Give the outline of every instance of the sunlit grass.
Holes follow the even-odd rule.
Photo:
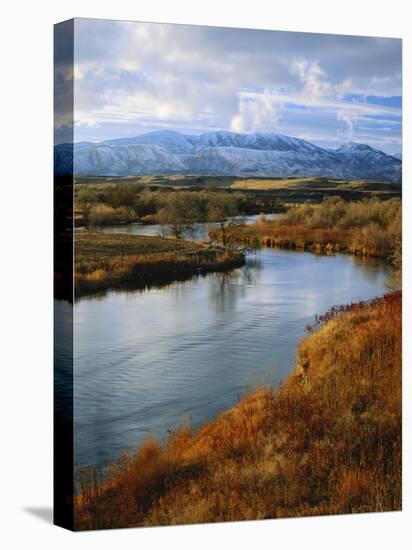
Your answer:
[[[319,205],[307,204],[290,208],[286,214],[272,221],[266,220],[264,216],[254,225],[238,228],[238,238],[250,243],[258,241],[261,245],[325,253],[347,252],[358,255],[376,257],[392,262],[399,275],[400,261],[393,262],[394,258],[399,258],[401,254],[402,216],[402,202],[397,199],[382,201],[371,199],[348,202],[333,196]]]
[[[244,256],[240,253],[227,251],[221,248],[193,242],[187,241],[154,237],[99,233],[87,231],[76,232],[75,245],[75,268],[74,277],[76,296],[109,288],[116,288],[129,283],[147,285],[152,281],[171,280],[175,277],[190,273],[226,270],[244,264]]]
[[[95,468],[84,468],[81,478],[81,490],[75,501],[76,528],[80,529],[158,525],[392,510],[401,509],[401,294],[393,293],[370,303],[335,309],[319,319],[300,343],[296,370],[279,389],[263,388],[245,396],[237,405],[196,431],[184,427],[168,437],[165,444],[150,439],[133,454],[123,456],[102,479]]]

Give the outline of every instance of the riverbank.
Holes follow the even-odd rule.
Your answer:
[[[367,303],[338,308],[319,318],[299,347],[296,370],[279,389],[262,389],[243,398],[237,406],[223,413],[194,433],[188,427],[171,434],[163,446],[154,440],[146,442],[139,451],[114,464],[105,480],[97,483],[98,475],[93,469],[82,471],[81,492],[76,501],[76,529],[188,523],[390,510],[401,508],[401,294],[395,293]]]
[[[253,227],[241,228],[239,238],[249,245],[258,243],[262,246],[273,247],[324,254],[341,253],[347,253],[361,256],[388,259],[391,252],[391,245],[385,242],[375,246],[362,241],[360,231],[329,228],[311,228],[301,224],[294,224],[267,222],[258,222]]]
[[[395,271],[400,272],[402,229],[402,203],[398,198],[380,202],[375,198],[354,202],[348,202],[336,197],[332,197],[317,205],[306,204],[290,208],[286,214],[273,221],[267,221],[263,215],[255,226],[234,228],[234,232],[238,232],[237,239],[251,244],[307,251],[318,253],[334,253],[338,252],[349,253],[360,256],[380,258],[391,263]]]
[[[245,259],[242,253],[228,251],[220,247],[188,241],[157,237],[97,233],[90,231],[78,231],[75,237],[75,272],[74,276],[76,297],[112,288],[132,287],[137,288],[152,284],[169,282],[198,273],[206,273],[214,271],[224,271],[244,265]]]

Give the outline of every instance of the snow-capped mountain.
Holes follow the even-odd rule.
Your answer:
[[[210,132],[199,135],[185,135],[176,131],[166,130],[152,132],[131,138],[121,138],[102,142],[107,145],[134,145],[143,144],[158,145],[170,153],[177,154],[192,154],[203,149],[210,147],[230,147],[260,150],[295,151],[312,151],[319,148],[304,140],[283,135],[270,133],[262,133],[244,134],[225,131]]]
[[[350,142],[335,150],[336,155],[341,159],[349,173],[362,173],[362,179],[378,179],[386,181],[400,182],[402,166],[401,160],[386,154],[365,144]],[[380,177],[375,176],[380,173]]]
[[[100,175],[124,175],[149,174],[175,172],[181,172],[186,170],[186,166],[181,161],[178,155],[171,154],[157,145],[144,144],[134,145],[108,145],[103,143],[92,147],[87,148],[75,149],[74,156],[74,170],[75,174]]]
[[[102,176],[147,175],[182,173],[200,175],[287,177],[292,176],[319,176],[349,179],[374,179],[393,182],[401,182],[402,160],[364,144],[350,142],[335,150],[327,150],[302,139],[271,133],[243,134],[223,131],[206,133],[199,135],[187,135],[173,131],[165,130],[152,132],[135,137],[110,140],[96,144],[84,142],[74,145],[74,175]],[[55,147],[55,170],[59,175],[71,172],[71,145],[63,144]]]

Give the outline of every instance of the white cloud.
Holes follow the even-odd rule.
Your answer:
[[[299,77],[302,84],[302,88],[297,94],[297,101],[304,105],[321,107],[324,109],[330,109],[335,111],[337,121],[345,123],[347,131],[346,135],[348,139],[352,139],[354,135],[354,131],[355,123],[359,121],[363,115],[367,114],[371,115],[375,114],[379,115],[390,112],[394,112],[394,109],[381,106],[368,104],[365,97],[360,101],[348,101],[343,99],[346,94],[354,90],[350,79],[346,79],[340,82],[333,83],[318,62],[301,59],[295,59],[292,65],[292,69]],[[372,81],[376,84],[377,80],[376,78]]]
[[[237,132],[258,132],[273,131],[279,120],[279,106],[275,105],[275,99],[268,89],[265,89],[263,93],[257,94],[239,93],[239,99],[238,110],[237,114],[233,116],[230,122],[230,130]]]
[[[350,110],[342,110],[337,112],[337,120],[340,121],[344,122],[347,126],[347,136],[349,139],[353,139],[354,123],[359,120],[359,118],[358,114]]]
[[[315,104],[324,98],[331,97],[341,97],[350,90],[351,86],[350,78],[337,83],[332,83],[325,72],[317,61],[309,61],[305,59],[295,59],[292,64],[292,71],[297,74],[303,86],[300,93],[306,104]]]
[[[385,96],[400,89],[400,42],[389,39],[260,31],[177,25],[87,20],[76,20],[75,80],[76,139],[119,137],[165,127],[184,130],[204,131],[229,128],[237,132],[276,131],[309,139],[312,135],[322,135],[333,141],[339,138],[343,122],[349,136],[359,139],[359,123],[371,125],[370,134],[379,139],[380,124],[371,121],[392,117],[400,121],[401,110],[392,107],[348,100],[349,95],[359,94]]]

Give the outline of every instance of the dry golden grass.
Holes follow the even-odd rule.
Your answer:
[[[307,204],[292,208],[283,216],[275,220],[267,221],[263,218],[259,223],[240,229],[239,237],[250,243],[259,242],[263,245],[325,253],[344,252],[365,256],[379,257],[391,261],[394,254],[398,253],[401,245],[402,219],[402,202],[398,199],[393,199],[386,201],[379,201],[375,199],[348,202],[336,197],[332,197],[315,206]]]
[[[157,237],[137,236],[117,234],[107,234],[88,231],[76,232],[75,245],[75,269],[74,278],[76,297],[110,288],[118,288],[126,285],[131,286],[145,286],[151,283],[160,283],[174,280],[189,274],[199,272],[222,271],[244,264],[244,255],[237,252],[230,252],[223,249],[187,241],[168,239]]]
[[[298,177],[294,178],[249,178],[235,179],[231,186],[232,188],[236,189],[259,190],[271,190],[307,187],[315,189],[319,187],[323,188],[324,187],[333,189],[344,182],[337,180],[330,180],[323,178]]]
[[[342,191],[347,193],[349,199],[350,192],[359,192],[365,196],[371,196],[377,195],[382,198],[395,196],[399,196],[400,192],[399,185],[377,181],[357,180],[348,181],[329,178],[315,177],[291,177],[289,178],[242,178],[234,179],[230,186],[232,189],[255,191],[291,191],[296,198],[295,193],[301,191],[322,192],[326,196],[330,196],[334,191],[338,194]]]
[[[144,176],[104,177],[76,177],[76,189],[86,186],[90,189],[101,190],[118,185],[137,184],[149,187],[168,187],[177,189],[190,187],[195,188],[212,187],[229,187],[234,189],[255,191],[300,190],[332,190],[363,191],[367,195],[372,195],[376,193],[383,196],[388,195],[394,195],[399,196],[401,191],[399,184],[393,184],[384,182],[367,180],[344,180],[322,177],[291,177],[287,178],[277,177],[272,178],[268,177],[205,176],[204,176],[177,175]]]
[[[76,529],[83,529],[159,525],[393,510],[401,509],[401,294],[393,293],[373,302],[333,311],[321,319],[299,346],[297,368],[280,389],[262,389],[244,397],[236,406],[205,425],[196,433],[185,427],[171,435],[162,447],[156,440],[147,441],[136,453],[122,458],[100,482],[93,467],[82,472],[81,490],[75,501]]]

